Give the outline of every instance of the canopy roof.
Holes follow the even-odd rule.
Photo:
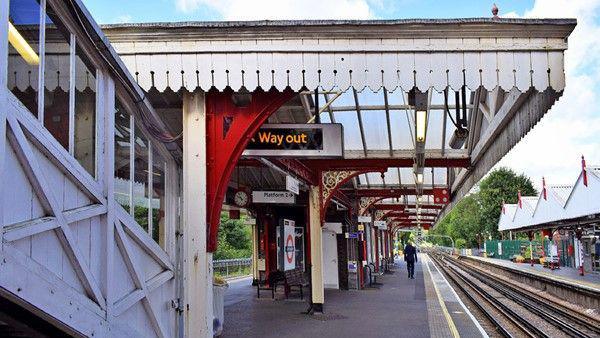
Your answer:
[[[590,223],[596,223],[600,221],[600,185],[600,167],[586,167],[580,174],[574,185],[551,185],[546,187],[539,196],[523,196],[521,205],[517,204],[505,204],[498,223],[498,231],[511,230],[529,230],[533,229],[585,224]]]
[[[294,90],[299,95],[270,117],[270,123],[341,123],[344,128],[344,158],[339,160],[301,160],[310,167],[337,170],[383,167],[384,173],[368,172],[347,183],[345,192],[350,196],[372,196],[392,189],[403,192],[404,203],[426,202],[433,188],[444,188],[451,192],[451,205],[470,190],[473,185],[532,128],[561,95],[565,85],[563,52],[567,47],[567,39],[577,23],[572,19],[476,19],[422,20],[197,22],[105,25],[103,29],[122,59],[157,110],[173,128],[173,134],[178,134],[180,122],[180,104],[182,91],[207,90],[252,92],[256,90]],[[409,96],[416,91],[425,94],[427,115],[426,139],[420,143],[415,141],[416,108],[409,104]],[[264,169],[248,168],[247,180],[261,185],[260,174]],[[270,188],[282,184],[282,175],[271,172]],[[468,135],[457,143],[454,135],[460,128],[468,130]],[[460,124],[455,112],[458,107],[464,118]],[[422,173],[422,182],[417,182],[416,172]]]
[[[406,92],[416,86],[421,92],[433,88],[439,92],[449,86],[456,91],[464,85],[473,91],[481,86],[490,91],[498,86],[506,90],[516,87],[523,92],[532,87],[541,92],[549,87],[561,92],[564,87],[563,52],[567,47],[566,39],[577,23],[572,19],[476,19],[436,19],[365,21],[266,21],[244,22],[198,22],[104,25],[103,29],[144,90],[154,87],[161,91],[168,87],[177,90],[182,87],[192,91],[199,87],[205,90],[212,88],[223,90],[228,86],[237,91],[243,86],[250,92],[260,87],[266,90],[272,87],[282,90],[289,86],[294,90],[318,88],[345,91],[351,87],[359,91],[368,88],[376,92],[384,86],[389,92],[402,87]]]

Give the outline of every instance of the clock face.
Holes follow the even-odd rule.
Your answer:
[[[235,204],[241,207],[247,206],[249,202],[249,198],[248,194],[244,191],[240,191],[237,191],[234,196],[234,200]]]

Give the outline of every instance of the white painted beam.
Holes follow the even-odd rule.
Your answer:
[[[4,177],[4,163],[6,139],[6,116],[8,104],[7,75],[8,71],[2,71],[0,77],[0,107],[5,107],[0,110],[0,177]],[[0,70],[8,70],[8,43],[0,43]],[[9,5],[9,1],[2,1],[0,4],[0,22],[4,23],[8,22]],[[4,42],[8,41],[8,25],[3,23],[0,27],[0,42]],[[3,210],[3,201],[0,201],[0,215],[4,215]],[[0,191],[4,191],[4,180],[0,180]],[[0,233],[2,233],[4,221],[0,219]],[[0,240],[0,253],[3,248],[3,241]]]
[[[309,189],[309,201],[308,205],[309,209],[310,245],[311,269],[311,290],[312,304],[319,304],[322,306],[324,302],[323,260],[322,235],[322,230],[320,214],[320,195],[318,186],[311,186]]]
[[[207,200],[206,189],[207,177],[206,142],[206,123],[205,94],[202,92],[184,93],[183,100],[183,230],[183,273],[184,337],[188,338],[205,337],[211,337],[213,330],[212,324],[213,318],[212,295],[212,254],[207,253],[207,212],[206,208]]]

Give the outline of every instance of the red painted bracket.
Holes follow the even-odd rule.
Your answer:
[[[378,168],[371,168],[360,170],[356,170],[350,171],[348,175],[347,175],[342,178],[335,180],[335,182],[325,182],[326,178],[324,176],[326,171],[319,171],[319,175],[320,179],[319,182],[321,201],[321,210],[320,208],[321,224],[324,220],[325,213],[331,201],[332,197],[334,197],[337,192],[341,192],[340,188],[346,183],[355,177],[359,175],[368,173],[373,172],[385,172],[386,169],[377,167]],[[326,184],[333,184],[333,187],[326,189]]]
[[[206,122],[207,160],[207,251],[212,252],[216,251],[221,208],[230,177],[238,160],[249,141],[263,124],[267,121],[268,117],[293,97],[296,93],[291,90],[280,92],[273,90],[267,92],[259,91],[252,93],[251,101],[245,106],[241,107],[235,104],[232,99],[234,92],[230,90],[221,92],[215,90],[206,93],[206,110],[207,118]]]

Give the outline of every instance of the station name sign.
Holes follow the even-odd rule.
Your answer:
[[[260,129],[252,138],[246,148],[243,155],[252,156],[301,157],[314,158],[320,158],[325,157],[330,158],[343,157],[343,129],[341,124],[265,124]]]

